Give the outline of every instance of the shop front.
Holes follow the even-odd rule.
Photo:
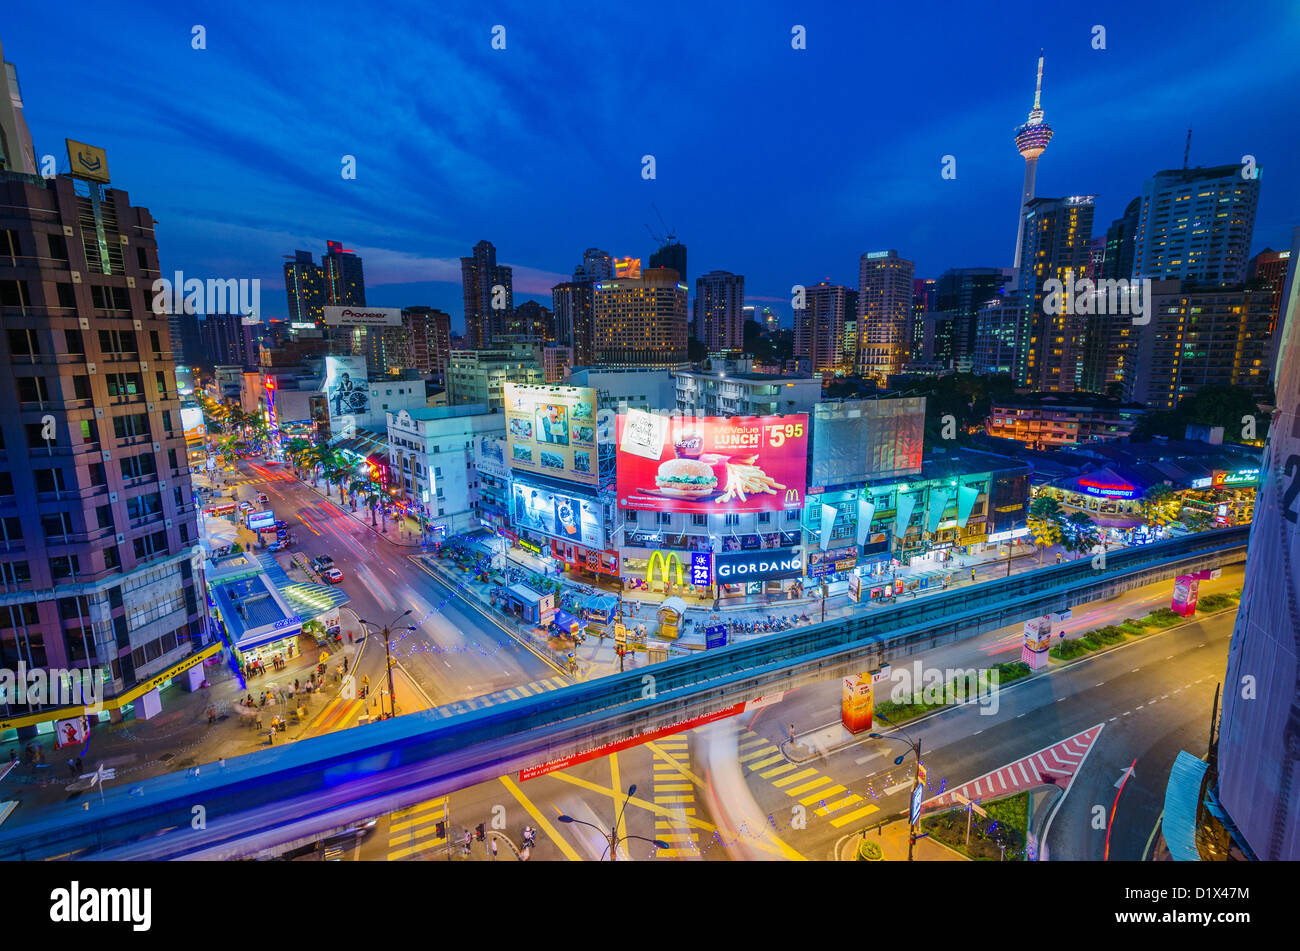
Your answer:
[[[602,576],[616,578],[620,576],[620,558],[617,550],[594,550],[583,546],[552,539],[550,543],[551,556],[567,567],[598,581]]]
[[[708,551],[642,550],[628,548],[623,550],[621,574],[624,590],[629,592],[642,591],[668,596],[675,595],[700,599],[713,598],[711,571],[712,554]]]
[[[719,601],[742,600],[752,595],[769,599],[783,597],[792,598],[801,596],[805,586],[803,579],[805,567],[803,555],[798,548],[781,548],[754,552],[741,551],[719,552],[714,555],[714,569]]]
[[[508,586],[504,591],[506,611],[527,622],[541,626],[549,625],[554,619],[556,611],[554,594],[549,593],[543,594],[523,584],[516,583]]]

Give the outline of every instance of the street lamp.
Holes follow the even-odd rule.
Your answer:
[[[395,702],[393,668],[390,650],[390,635],[393,627],[404,618],[413,613],[413,609],[408,609],[388,624],[384,626],[383,631],[387,671],[388,690],[390,711],[389,716],[395,716]],[[358,618],[359,623],[366,627],[373,623],[365,620]]]
[[[868,733],[869,738],[892,740],[907,743],[916,759],[917,766],[914,776],[912,798],[916,795],[915,790],[922,784],[921,777],[923,768],[921,764],[921,741],[912,739],[900,727],[890,724],[903,735],[904,739],[898,737],[886,736],[877,732]],[[909,798],[909,844],[908,861],[913,861],[914,844],[917,838],[915,822],[911,821],[911,804]],[[903,753],[894,759],[894,765],[901,765],[904,761],[907,754]],[[877,715],[882,721],[889,724],[889,720],[878,714]],[[919,822],[919,813],[917,818]]]
[[[558,816],[558,821],[568,824],[575,823],[587,826],[597,831],[607,842],[606,852],[610,853],[610,860],[615,861],[617,857],[617,846],[623,842],[634,839],[651,843],[660,849],[665,849],[669,846],[665,841],[651,839],[637,835],[627,835],[616,839],[618,826],[621,822],[628,801],[635,792],[637,786],[633,783],[628,789],[627,794],[620,810],[613,829],[607,833],[596,825],[564,814]],[[603,861],[604,852],[601,857]]]

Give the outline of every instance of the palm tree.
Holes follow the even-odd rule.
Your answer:
[[[1154,529],[1168,524],[1176,519],[1181,509],[1181,499],[1167,483],[1156,483],[1147,489],[1140,502],[1140,509],[1145,521]]]
[[[1034,537],[1034,544],[1040,548],[1040,568],[1046,548],[1061,541],[1063,534],[1064,513],[1058,500],[1051,496],[1041,496],[1029,506],[1028,526]]]
[[[1202,509],[1194,509],[1182,520],[1185,527],[1192,532],[1200,532],[1205,531],[1212,527],[1214,519],[1212,514]]]
[[[1098,529],[1092,518],[1086,512],[1075,512],[1068,517],[1065,522],[1062,544],[1067,550],[1077,555],[1090,551],[1099,541]]]
[[[311,443],[300,437],[295,437],[288,442],[285,446],[285,451],[287,456],[292,462],[294,466],[296,474],[300,475],[301,463],[301,459],[311,447]]]
[[[351,498],[351,510],[355,513],[358,498],[368,490],[370,483],[368,480],[359,478],[353,474],[347,490]]]

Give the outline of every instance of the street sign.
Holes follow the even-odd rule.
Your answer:
[[[973,802],[957,792],[953,792],[953,796],[954,800],[961,805],[968,806],[976,813],[984,817],[988,816],[987,811],[982,808],[978,803]]]
[[[927,769],[923,764],[919,763],[917,765],[917,773],[919,780],[918,785],[923,788],[926,786],[927,780]]]
[[[924,786],[920,785],[916,785],[913,789],[911,799],[909,824],[915,826],[919,820],[924,792]]]
[[[706,641],[706,649],[710,649],[718,647],[726,646],[727,638],[725,625],[710,625],[705,629]]]

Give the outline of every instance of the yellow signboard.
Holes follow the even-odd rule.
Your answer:
[[[110,182],[106,152],[103,149],[69,139],[65,139],[72,174],[77,177],[104,183]]]

